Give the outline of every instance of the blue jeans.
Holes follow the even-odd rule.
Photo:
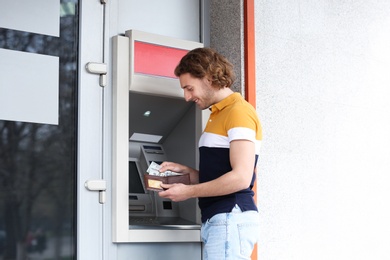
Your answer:
[[[258,211],[248,211],[242,212],[236,204],[231,213],[221,213],[214,216],[202,224],[201,233],[203,243],[203,260],[225,260],[250,259],[254,246],[259,239],[260,220]]]

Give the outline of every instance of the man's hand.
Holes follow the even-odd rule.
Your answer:
[[[160,172],[164,172],[169,170],[170,171],[180,173],[186,173],[186,171],[188,167],[185,166],[177,163],[164,161],[161,165]]]
[[[164,161],[165,162],[161,163],[159,171],[162,172],[168,171],[168,170],[173,172],[185,174],[183,173],[189,173],[190,175],[190,180],[191,184],[195,184],[199,183],[199,172],[196,170],[187,166],[180,164],[172,162]]]
[[[188,199],[192,197],[191,194],[191,185],[185,185],[180,183],[176,183],[174,184],[161,184],[161,187],[165,190],[158,193],[160,197],[167,198],[175,202],[183,201]]]

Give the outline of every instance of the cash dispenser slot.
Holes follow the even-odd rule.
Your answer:
[[[159,197],[157,193],[153,191],[148,191],[142,177],[146,172],[146,170],[152,162],[160,164],[162,162],[168,160],[167,156],[161,144],[150,144],[130,141],[129,144],[130,149],[129,164],[134,166],[129,168],[129,229],[187,229],[199,230],[200,225],[193,220],[191,221],[180,216],[180,203],[170,201]],[[150,210],[148,210],[147,204],[151,204]]]
[[[129,205],[129,212],[140,212],[138,211],[144,212],[146,209],[147,208],[143,205]],[[132,199],[129,195],[129,200],[133,200]]]

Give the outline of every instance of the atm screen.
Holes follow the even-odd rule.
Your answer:
[[[141,176],[135,161],[129,161],[129,193],[145,193],[145,191],[141,180]]]

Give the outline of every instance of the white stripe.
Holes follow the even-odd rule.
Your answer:
[[[229,148],[229,141],[227,137],[216,134],[211,133],[207,132],[204,132],[201,137],[199,141],[199,147],[208,147],[225,148]]]
[[[240,139],[247,140],[254,142],[256,141],[256,135],[255,131],[249,128],[241,127],[236,127],[228,130],[228,132],[229,142]]]
[[[201,137],[199,141],[199,147],[209,147],[214,148],[212,147],[219,148],[230,148],[230,142],[228,137],[222,136],[220,135],[207,132],[204,132]],[[230,139],[235,140],[239,140],[237,139],[245,140],[249,140],[255,143],[255,154],[259,154],[261,146],[261,141],[259,140],[251,140],[246,137],[249,135],[244,135],[233,133],[236,137]],[[248,130],[253,131],[247,128],[245,128]]]

